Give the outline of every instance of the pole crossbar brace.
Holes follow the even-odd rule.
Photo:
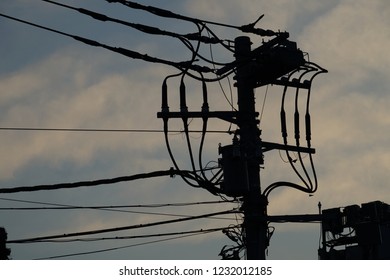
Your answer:
[[[267,216],[263,218],[265,221],[278,223],[293,222],[298,223],[317,222],[321,222],[323,219],[323,215],[319,214],[299,214],[297,215],[279,215]]]
[[[262,151],[265,152],[270,151],[275,149],[288,151],[305,153],[310,154],[315,154],[315,149],[306,147],[301,147],[289,145],[275,143],[263,141],[262,144]]]
[[[173,118],[201,118],[205,119],[210,118],[218,118],[224,120],[228,122],[237,123],[237,117],[238,113],[234,111],[206,111],[208,112],[197,111],[183,112],[178,111],[174,112],[158,112],[157,115],[158,118],[166,119]]]

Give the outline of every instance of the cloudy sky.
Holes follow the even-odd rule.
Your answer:
[[[313,146],[317,152],[314,159],[319,181],[318,190],[313,197],[292,189],[278,189],[270,195],[269,211],[271,215],[318,213],[318,202],[326,209],[378,200],[390,203],[389,179],[390,159],[388,144],[390,140],[389,81],[390,4],[387,0],[333,0],[329,1],[311,0],[241,0],[153,1],[139,1],[189,16],[236,25],[246,24],[265,14],[258,27],[289,32],[291,39],[317,63],[329,70],[328,74],[316,77],[312,87],[311,105]],[[155,117],[161,106],[161,84],[166,76],[177,73],[176,68],[131,59],[100,48],[91,47],[66,37],[0,17],[0,108],[0,128],[65,128],[162,130],[162,121]],[[85,132],[0,130],[0,147],[2,159],[0,165],[0,187],[8,187],[92,180],[168,169],[172,166],[164,141],[163,133],[129,132]],[[197,215],[232,209],[237,204],[219,204],[156,208],[125,209],[153,213],[149,214],[95,210],[0,210],[0,225],[6,228],[9,240],[140,224],[176,218],[180,215]],[[117,24],[100,22],[70,10],[37,0],[3,0],[0,4],[0,12],[42,25],[118,47],[122,47],[173,61],[190,60],[190,54],[183,44],[170,38],[148,35]],[[177,178],[158,178],[89,188],[0,195],[0,208],[43,207],[45,203],[80,206],[129,205],[211,201],[221,200],[204,190],[192,188]],[[218,254],[223,246],[233,244],[220,232],[143,245],[138,244],[165,238],[106,241],[10,245],[13,259],[35,259],[128,246],[112,251],[69,257],[79,259],[219,259]],[[317,259],[319,224],[276,224],[268,254],[269,259]],[[162,18],[101,0],[70,1],[63,0],[63,4],[90,9],[120,19],[182,33],[196,32],[193,24]],[[282,88],[274,86],[256,89],[257,110],[263,112],[260,126],[263,140],[281,142],[279,115]],[[186,231],[228,226],[241,217],[220,216],[225,219],[205,219],[146,229],[111,233],[103,237],[124,236]],[[300,183],[281,154],[275,151],[265,154],[265,167],[261,172],[262,188],[280,179]],[[205,137],[204,162],[218,160],[218,144],[231,144],[231,135],[210,133]],[[170,140],[176,159],[183,170],[190,167],[185,137],[179,133],[171,133]],[[219,83],[209,84],[210,110],[231,110]],[[201,84],[188,78],[188,106],[193,110],[201,110]],[[178,97],[179,80],[173,78],[169,83],[170,110],[179,110]],[[233,61],[232,53],[216,46],[212,50],[215,59],[224,62]],[[241,35],[237,30],[211,26],[221,38],[232,39]],[[212,121],[209,129],[227,131],[230,124],[220,121]],[[229,82],[225,78],[221,85],[229,99]],[[176,131],[182,129],[181,123],[173,120],[169,126]],[[199,146],[200,134],[193,134],[191,140],[195,147]],[[210,58],[210,48],[201,47],[201,53]],[[251,36],[254,46],[260,45],[262,39]],[[200,129],[200,123],[194,120],[190,129]],[[232,103],[236,104],[234,87]]]

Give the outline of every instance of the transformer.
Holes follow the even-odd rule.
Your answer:
[[[224,179],[221,185],[221,189],[224,194],[231,197],[240,197],[246,194],[249,188],[248,183],[248,178],[246,162],[242,157],[240,150],[239,144],[232,144],[234,145],[220,146],[219,149],[219,153],[222,157],[219,159],[219,163],[222,168],[223,172]]]

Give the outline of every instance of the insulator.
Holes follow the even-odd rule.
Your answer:
[[[167,83],[165,79],[162,85],[162,102],[161,109],[162,107],[162,112],[167,112],[169,111],[168,102],[168,92]]]
[[[300,139],[300,129],[299,116],[299,112],[296,111],[294,115],[294,120],[295,134],[295,138],[296,140]]]
[[[307,113],[305,116],[305,120],[306,132],[306,139],[309,144],[311,140],[311,119],[310,114]]]
[[[202,81],[202,85],[203,99],[202,111],[204,111],[208,112],[209,108],[208,101],[208,97],[207,86],[205,81]]]
[[[285,139],[286,140],[288,135],[287,132],[286,115],[285,111],[284,110],[283,108],[280,113],[281,121],[281,130],[283,139]]]
[[[182,81],[180,85],[180,110],[183,112],[187,112],[188,108],[186,104],[186,90],[184,82]]]

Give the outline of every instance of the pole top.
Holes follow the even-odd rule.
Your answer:
[[[247,36],[241,36],[236,38],[235,39],[235,53],[238,54],[246,54],[250,52],[252,43],[249,37]]]

